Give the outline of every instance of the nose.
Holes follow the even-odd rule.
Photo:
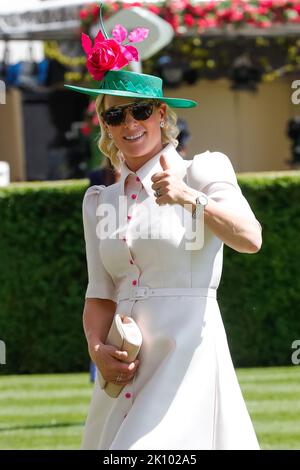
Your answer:
[[[132,114],[129,109],[126,109],[125,113],[126,112],[124,124],[127,127],[131,127],[132,125],[136,125],[137,122],[132,115]]]

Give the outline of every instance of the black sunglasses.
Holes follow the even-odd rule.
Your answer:
[[[120,125],[125,122],[126,114],[126,110],[129,110],[134,119],[140,121],[146,120],[152,115],[154,106],[158,106],[160,103],[154,100],[147,101],[135,102],[128,105],[112,107],[101,113],[102,118],[106,124],[112,126],[116,126]]]

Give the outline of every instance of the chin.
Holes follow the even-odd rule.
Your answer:
[[[148,151],[147,149],[143,148],[135,151],[131,150],[131,152],[128,151],[127,154],[131,156],[132,158],[136,158],[143,157],[148,154],[151,153],[151,149]]]
[[[142,144],[138,145],[132,145],[126,146],[122,152],[127,155],[133,158],[143,157],[143,156],[151,154],[151,153],[153,149],[153,156],[154,154],[154,149],[151,148],[153,147],[148,148],[148,147]]]

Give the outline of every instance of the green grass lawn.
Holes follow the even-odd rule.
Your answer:
[[[92,389],[89,379],[88,374],[57,374],[55,375],[11,376],[0,376],[0,449],[79,449],[82,429],[88,406]],[[290,367],[250,369],[241,369],[237,371],[242,390],[258,436],[262,449],[300,449],[300,367]]]

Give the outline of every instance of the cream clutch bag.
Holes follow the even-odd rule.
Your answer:
[[[142,343],[142,334],[136,322],[132,318],[125,315],[116,314],[113,319],[106,341],[106,343],[128,353],[128,357],[125,361],[129,363],[135,360],[140,350]],[[97,368],[97,373],[100,386],[111,398],[117,398],[124,386],[125,385],[119,385],[115,383],[105,381],[102,376],[100,371]]]

